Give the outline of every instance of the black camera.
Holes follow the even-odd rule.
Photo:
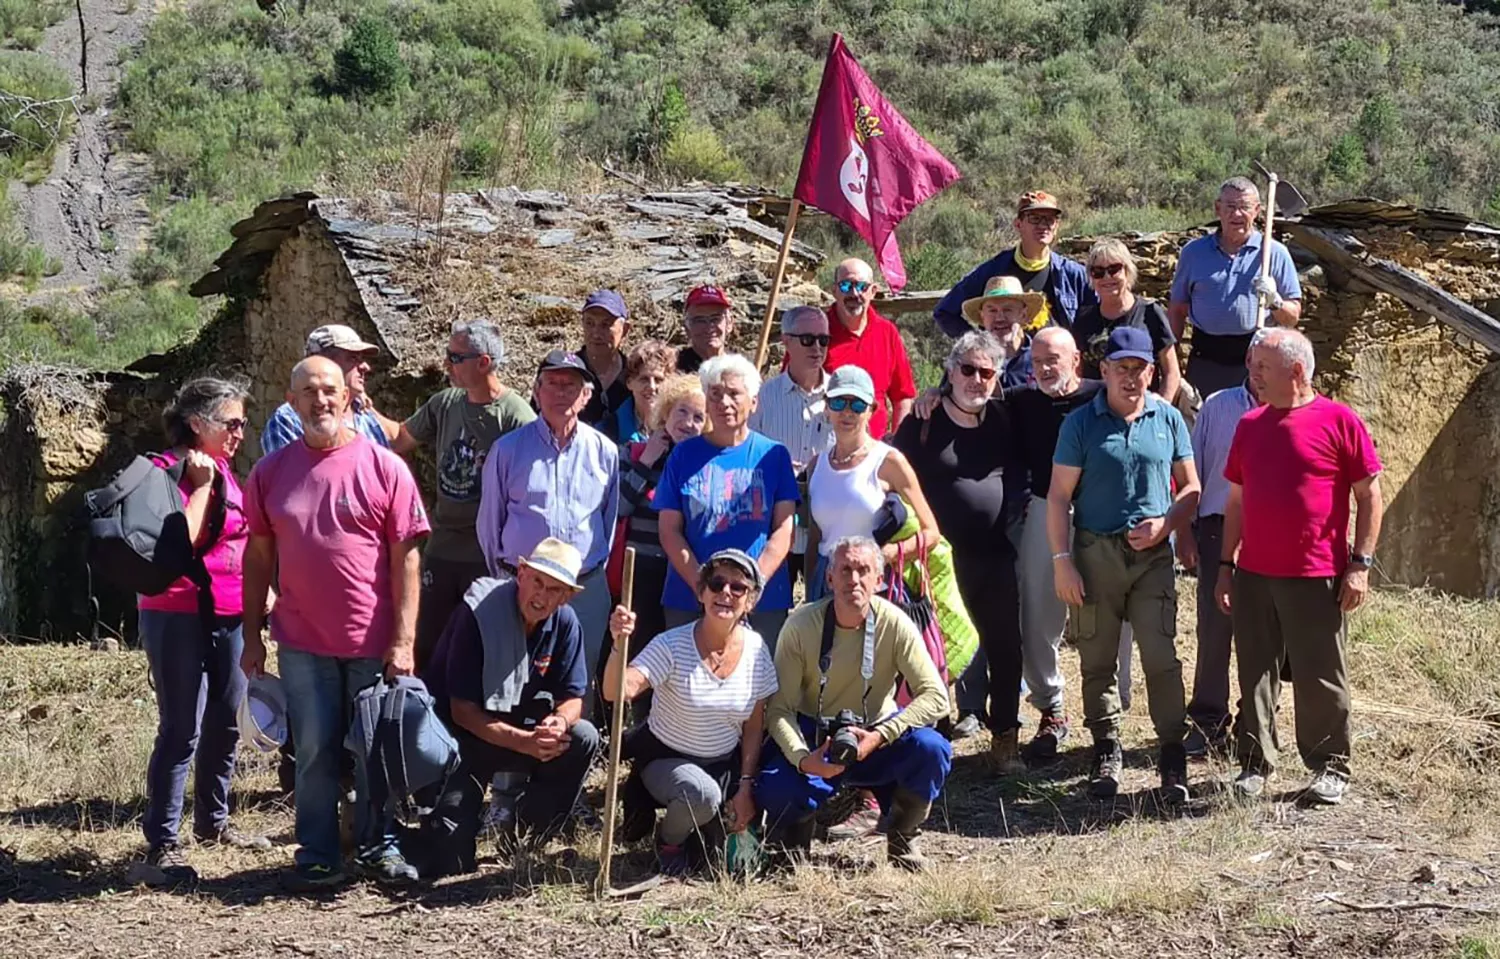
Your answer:
[[[855,735],[855,729],[862,728],[862,724],[852,710],[846,709],[838,712],[832,719],[827,721],[826,752],[828,762],[835,765],[846,766],[856,762],[858,758],[859,740]]]

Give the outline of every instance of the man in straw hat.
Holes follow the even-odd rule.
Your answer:
[[[1009,390],[1027,386],[1032,380],[1029,330],[1048,311],[1044,294],[1023,289],[1021,282],[1012,276],[996,276],[989,279],[982,294],[964,301],[961,311],[968,322],[994,336],[1004,351],[1000,388]]]
[[[562,828],[577,800],[601,739],[596,727],[581,716],[589,684],[581,623],[568,603],[580,590],[581,556],[576,548],[549,536],[521,558],[514,579],[481,578],[472,585],[450,619],[424,677],[442,717],[459,741],[463,764],[444,789],[426,826],[434,847],[422,870],[424,878],[474,870],[475,848],[486,784],[498,772],[519,774],[514,817],[502,825],[502,841],[541,845]]]
[[[1053,251],[1063,213],[1056,197],[1044,191],[1032,189],[1019,198],[1013,226],[1018,236],[1017,245],[980,264],[951,289],[934,310],[934,321],[941,330],[951,337],[962,336],[968,329],[963,310],[963,303],[982,294],[992,277],[1005,276],[1015,278],[1024,290],[1043,294],[1046,308],[1032,321],[1035,329],[1050,323],[1070,328],[1078,310],[1097,301],[1083,266]]]

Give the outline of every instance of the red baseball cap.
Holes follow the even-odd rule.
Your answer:
[[[1019,217],[1033,211],[1045,211],[1056,212],[1059,216],[1064,215],[1056,197],[1046,191],[1034,190],[1022,194],[1017,205],[1017,216]]]
[[[726,292],[720,287],[708,285],[703,285],[694,288],[689,292],[686,299],[685,308],[689,309],[693,307],[707,305],[728,308],[732,308],[732,303]]]

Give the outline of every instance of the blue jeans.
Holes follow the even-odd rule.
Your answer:
[[[228,798],[238,740],[237,710],[247,685],[239,664],[243,646],[240,617],[218,617],[214,631],[206,636],[198,614],[140,610],[139,629],[157,699],[159,726],[147,773],[147,805],[143,822],[144,839],[153,847],[176,841],[184,806],[189,761],[196,760],[194,795],[194,829],[200,835],[214,835],[226,825],[229,812]]]
[[[352,717],[351,706],[356,693],[378,681],[385,667],[381,659],[372,658],[345,659],[312,654],[282,645],[277,650],[282,682],[287,697],[289,729],[296,744],[295,832],[299,847],[294,858],[299,866],[321,865],[336,868],[341,864],[339,820],[341,754]],[[366,803],[355,805],[354,835],[359,838],[359,856],[376,858],[396,847],[394,823],[389,814],[379,813],[374,821]]]
[[[811,816],[843,786],[870,789],[883,809],[888,808],[894,789],[901,788],[931,802],[939,795],[951,767],[951,746],[943,736],[930,727],[917,727],[906,731],[896,741],[878,749],[866,759],[848,766],[843,775],[831,780],[805,774],[793,767],[772,740],[755,786],[755,800],[765,810],[768,825],[774,826],[781,820],[794,824]],[[814,721],[807,716],[798,716],[799,727],[810,745],[817,730]]]

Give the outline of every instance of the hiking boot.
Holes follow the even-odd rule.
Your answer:
[[[992,738],[989,754],[989,762],[1001,776],[1012,776],[1026,772],[1026,764],[1021,760],[1018,739],[1019,730],[1013,728],[1004,732],[995,733]]]
[[[1188,758],[1195,760],[1207,759],[1210,753],[1223,754],[1227,751],[1228,740],[1227,723],[1212,724],[1206,728],[1194,723],[1183,743]]]
[[[319,864],[299,864],[282,874],[282,884],[291,893],[310,893],[327,891],[343,885],[348,878],[341,868]]]
[[[908,790],[897,788],[893,795],[887,839],[888,860],[897,868],[913,872],[920,872],[928,867],[929,861],[919,850],[917,842],[921,826],[926,820],[930,812],[931,804]]]
[[[1098,799],[1107,799],[1115,797],[1118,793],[1123,763],[1122,751],[1117,739],[1103,739],[1095,742],[1095,754],[1089,786],[1090,795]]]
[[[1337,805],[1342,802],[1347,786],[1347,778],[1326,768],[1317,773],[1304,793],[1302,798],[1308,803],[1318,805]]]
[[[672,844],[657,842],[656,851],[661,874],[670,877],[679,878],[688,876],[692,870],[690,860],[686,846],[682,844]]]
[[[1252,801],[1260,799],[1264,794],[1268,779],[1267,775],[1254,770],[1247,769],[1241,771],[1231,786],[1232,794],[1236,799],[1243,801]]]
[[[1161,748],[1159,761],[1160,781],[1160,796],[1163,803],[1170,806],[1183,804],[1190,799],[1187,774],[1187,755],[1183,745],[1179,744],[1164,744]]]
[[[207,845],[222,845],[244,850],[263,851],[271,849],[272,844],[268,837],[244,832],[232,824],[226,823],[216,831],[199,832],[195,830],[195,837],[199,843]]]
[[[196,883],[199,876],[188,862],[182,848],[175,842],[167,842],[150,848],[142,861],[131,865],[127,877],[131,881],[153,887],[168,887]]]
[[[370,856],[362,856],[355,859],[356,871],[365,878],[372,879],[382,886],[403,886],[416,882],[419,877],[418,870],[413,866],[397,851],[393,849]]]
[[[1029,742],[1025,751],[1027,761],[1041,766],[1056,761],[1060,746],[1067,739],[1069,732],[1068,716],[1059,712],[1042,713],[1036,734]]]
[[[881,813],[878,803],[872,794],[860,790],[860,800],[854,811],[843,821],[829,827],[826,834],[830,842],[873,835],[877,830],[881,820]]]
[[[977,713],[971,712],[962,713],[958,721],[952,728],[949,738],[955,742],[972,737],[978,733],[982,727],[981,719]]]

